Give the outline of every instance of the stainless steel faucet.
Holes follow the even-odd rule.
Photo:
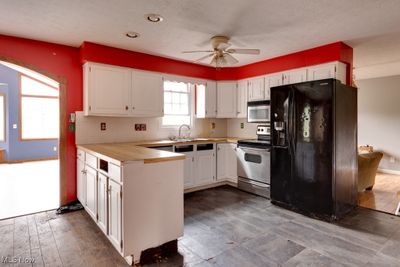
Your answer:
[[[183,125],[180,125],[179,129],[179,133],[178,138],[182,138],[181,133],[181,131],[183,127],[187,127],[187,128],[190,132],[190,126],[186,124],[181,124]]]

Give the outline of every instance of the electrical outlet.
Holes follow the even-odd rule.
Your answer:
[[[240,123],[240,128],[243,129],[244,129],[244,123],[242,123],[244,122]]]
[[[211,125],[211,129],[215,129],[216,127],[216,126],[215,122],[212,122]]]
[[[141,131],[146,131],[146,124],[141,124]]]
[[[55,152],[57,151],[57,147],[55,145],[53,148],[54,153]]]
[[[100,127],[101,131],[105,131],[106,129],[106,123],[104,122],[103,121],[100,125]]]
[[[141,124],[135,124],[135,131],[141,131]]]

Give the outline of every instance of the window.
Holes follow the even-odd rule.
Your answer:
[[[21,139],[24,140],[47,139],[59,139],[59,92],[58,88],[39,80],[23,75],[21,75],[21,89],[20,87],[21,93]]]
[[[186,124],[191,125],[191,98],[190,89],[191,87],[189,83],[180,82],[164,81],[164,116],[162,119],[162,125],[168,127],[173,127],[178,126],[182,124]]]
[[[5,112],[6,114],[5,105],[5,96],[4,94],[0,94],[0,142],[5,142],[5,131],[6,127],[5,123]]]

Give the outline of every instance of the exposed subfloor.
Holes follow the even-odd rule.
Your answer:
[[[185,236],[179,240],[179,253],[149,266],[238,266],[242,267],[261,266],[400,266],[400,217],[390,215],[360,208],[349,215],[338,224],[332,224],[312,219],[272,205],[268,200],[245,193],[228,186],[192,193],[185,196]],[[0,221],[0,256],[33,257],[37,262],[32,266],[106,266],[125,266],[126,264],[92,220],[84,211],[80,211],[58,216],[52,212],[42,213]]]
[[[377,173],[375,180],[375,184],[372,190],[366,190],[359,194],[359,205],[362,207],[373,209],[389,213],[394,214],[400,200],[398,196],[397,197],[397,192],[400,192],[400,175]]]
[[[59,189],[60,185],[59,170],[59,160],[47,160],[45,161],[37,161],[20,163],[6,164],[0,164],[0,219],[8,218],[58,208],[60,196]]]

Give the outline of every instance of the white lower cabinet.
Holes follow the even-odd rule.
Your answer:
[[[215,154],[214,150],[211,151],[207,150],[205,151],[197,151],[196,155],[197,169],[196,167],[197,171],[196,181],[197,185],[202,185],[211,183],[215,180],[216,172],[215,164],[216,164]]]
[[[226,143],[221,143],[217,145],[217,180],[227,180],[234,183],[237,183],[237,163],[236,144]]]
[[[77,161],[77,197],[81,204],[84,206],[86,205],[86,172],[85,165],[84,161],[78,158]]]
[[[106,234],[108,233],[108,193],[108,177],[107,177],[101,173],[98,173],[97,190],[98,199],[97,200],[98,207],[97,208],[98,211],[97,216],[97,222],[100,229]]]
[[[184,154],[187,156],[186,157],[184,161],[184,189],[189,188],[194,186],[196,181],[195,180],[195,159],[194,152],[186,152],[182,154]]]
[[[108,216],[109,226],[108,236],[113,245],[119,250],[121,250],[123,245],[122,242],[122,189],[121,185],[109,179],[108,192],[108,200],[109,212]]]
[[[88,213],[94,220],[97,220],[97,171],[92,168],[88,166],[86,166],[86,204],[85,206]]]

